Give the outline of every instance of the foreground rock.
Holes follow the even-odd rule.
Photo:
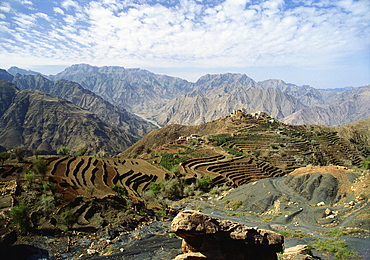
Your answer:
[[[183,254],[176,257],[175,260],[186,259],[210,259],[217,260],[236,259],[234,260],[242,259],[277,260],[276,253],[284,250],[283,244],[284,242],[283,236],[271,231],[248,227],[238,223],[227,220],[219,220],[194,210],[186,210],[178,214],[173,220],[169,231],[183,238],[182,247]]]

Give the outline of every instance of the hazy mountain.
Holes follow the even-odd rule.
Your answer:
[[[179,78],[171,77],[164,75],[158,75],[142,69],[126,69],[122,67],[97,67],[84,64],[79,64],[67,68],[62,72],[50,78],[54,80],[65,79],[77,82],[86,88],[98,94],[109,101],[129,109],[134,112],[141,113],[145,112],[148,108],[155,109],[163,105],[169,100],[180,94],[190,91],[193,87],[191,83],[185,80]]]
[[[264,89],[275,89],[279,91],[283,92],[297,99],[302,103],[308,106],[322,105],[336,99],[339,93],[333,92],[329,92],[320,90],[307,86],[299,86],[289,83],[284,82],[283,80],[273,79],[268,79],[270,80],[261,81],[256,84],[256,87]]]
[[[13,80],[14,76],[10,74],[5,70],[4,69],[0,69],[0,79],[6,80],[11,82]]]
[[[363,87],[351,89],[341,93],[336,101],[324,106],[316,106],[303,109],[286,117],[283,121],[290,124],[320,124],[332,126],[345,124],[364,119],[369,118],[370,112],[370,85],[368,85]]]
[[[351,88],[345,91],[341,89],[320,90],[307,86],[299,86],[279,80],[273,79],[257,82],[243,74],[228,73],[202,76],[197,82],[193,83],[178,78],[155,74],[145,70],[137,69],[126,69],[122,67],[97,67],[84,64],[71,66],[55,76],[49,76],[49,79],[55,80],[64,79],[77,82],[112,103],[147,118],[152,119],[162,125],[176,123],[193,125],[211,121],[227,115],[235,109],[243,109],[247,112],[264,111],[282,121],[297,124],[310,124],[341,125],[358,120],[364,119],[370,116],[365,103],[370,100],[367,93],[361,94],[361,102],[356,104],[356,94],[360,88]]]
[[[37,75],[42,73],[40,73],[35,71],[22,69],[15,66],[13,66],[7,70],[8,72],[9,73],[14,76],[17,74],[26,75]]]
[[[154,116],[155,120],[161,124],[172,124],[177,123],[181,124],[194,125],[212,121],[219,118],[229,115],[231,111],[242,108],[248,113],[259,111],[264,111],[276,118],[282,118],[306,107],[296,99],[282,92],[272,89],[261,90],[251,86],[245,87],[241,85],[237,88],[229,89],[227,85],[220,85],[219,87],[212,90],[210,95],[208,91],[203,94],[199,91],[186,95],[177,97],[159,110],[157,115]]]
[[[341,88],[337,88],[321,89],[317,89],[319,90],[333,92],[343,92],[351,89],[355,87],[350,86],[348,87]]]
[[[17,74],[14,78],[13,83],[16,84],[19,89],[27,89],[29,88],[41,90],[51,95],[65,99],[82,108],[94,113],[102,120],[108,124],[113,125],[118,127],[127,134],[133,135],[136,138],[143,135],[156,128],[154,125],[131,113],[120,107],[113,105],[91,91],[83,88],[82,86],[75,82],[64,80],[58,80],[54,82],[47,79],[40,75],[23,75]]]
[[[53,97],[43,92],[33,89],[21,90],[17,89],[15,85],[7,81],[0,80],[0,144],[8,150],[16,147],[23,146],[28,150],[37,149],[49,152],[55,151],[59,146],[68,146],[73,152],[83,147],[87,147],[90,153],[94,153],[103,150],[113,153],[117,153],[122,151],[131,145],[136,140],[130,135],[124,133],[114,126],[109,126],[98,118],[95,114],[82,109],[63,99]]]

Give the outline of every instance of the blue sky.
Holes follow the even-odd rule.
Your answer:
[[[334,0],[330,1],[300,0],[285,1],[281,0],[196,0],[150,0],[61,0],[1,0],[0,5],[0,68],[7,69],[12,66],[35,70],[47,74],[54,74],[73,64],[86,63],[97,66],[122,66],[128,68],[144,68],[156,73],[172,75],[194,81],[204,74],[233,72],[244,73],[257,81],[273,78],[281,79],[299,85],[309,85],[316,88],[333,88],[351,86],[362,86],[370,83],[370,0]]]

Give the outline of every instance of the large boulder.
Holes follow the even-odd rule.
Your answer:
[[[231,259],[240,260],[247,259],[274,260],[278,259],[276,253],[284,250],[284,241],[283,236],[274,232],[266,230],[248,227],[238,223],[227,220],[219,220],[199,212],[191,210],[187,210],[179,213],[173,220],[171,224],[170,231],[183,238],[182,249],[184,254],[177,257],[176,260],[183,259],[203,259],[224,260]]]

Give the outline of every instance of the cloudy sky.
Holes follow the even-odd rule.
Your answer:
[[[0,68],[7,69],[12,66],[35,70],[47,74],[55,74],[73,64],[86,63],[98,66],[114,65],[129,68],[139,67],[158,73],[177,76],[193,81],[207,73],[220,73],[233,72],[244,73],[258,81],[273,78],[277,78],[299,85],[310,85],[316,88],[329,88],[366,85],[370,83],[370,0],[326,0],[322,1],[306,0],[147,0],[0,0]]]

